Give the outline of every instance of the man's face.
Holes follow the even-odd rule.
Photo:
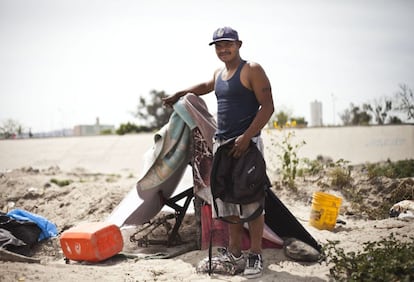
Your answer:
[[[235,58],[238,54],[241,43],[240,41],[220,41],[215,43],[215,47],[216,53],[218,57],[221,61],[226,62],[230,61]]]

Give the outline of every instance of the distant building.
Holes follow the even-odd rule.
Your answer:
[[[321,126],[323,125],[322,116],[322,103],[316,100],[313,103],[312,101],[310,105],[311,111],[311,115],[310,126],[316,127]]]
[[[115,131],[115,127],[112,125],[101,125],[99,119],[99,117],[96,118],[96,123],[93,125],[77,125],[74,127],[73,134],[75,136],[87,136],[100,135],[103,131],[107,132],[108,131],[112,133],[116,132]]]

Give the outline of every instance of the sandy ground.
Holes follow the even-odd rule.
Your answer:
[[[0,209],[4,212],[17,207],[43,216],[57,225],[60,232],[82,222],[104,221],[111,212],[135,184],[140,173],[135,164],[127,166],[124,160],[110,160],[114,151],[128,153],[128,148],[119,148],[114,145],[119,143],[118,139],[87,139],[81,140],[68,139],[47,139],[48,146],[39,149],[40,140],[28,140],[0,141],[0,156],[7,154],[11,161],[0,157]],[[172,258],[164,259],[155,258],[125,237],[124,251],[141,255],[136,257],[117,256],[99,263],[73,262],[66,264],[57,238],[41,242],[33,251],[33,257],[40,259],[40,263],[27,263],[7,261],[0,261],[0,281],[243,281],[248,280],[241,275],[231,276],[201,274],[196,272],[196,266],[207,254],[207,250],[193,250]],[[311,209],[312,192],[321,189],[317,184],[321,179],[298,179],[300,197],[275,187],[275,192],[314,238],[322,244],[328,241],[338,240],[341,247],[348,251],[361,251],[363,242],[374,241],[387,236],[392,232],[398,236],[414,233],[414,222],[389,218],[381,220],[373,220],[363,214],[356,211],[352,212],[352,205],[344,198],[339,217],[346,224],[338,224],[333,231],[319,230],[310,225],[308,221]],[[265,263],[264,276],[252,281],[330,281],[328,276],[330,267],[325,262],[305,263],[294,261],[286,256],[282,249],[265,249],[263,253]],[[364,194],[372,200],[368,204],[380,202],[382,196],[362,173],[354,177]],[[183,242],[194,240],[194,214],[188,214],[180,231],[183,235]],[[52,179],[69,180],[69,185],[61,187],[53,183]],[[80,156],[90,156],[83,166],[79,160]],[[148,140],[140,144],[140,149],[149,147]],[[339,191],[326,191],[340,196]],[[23,147],[28,150],[26,155],[21,151]],[[74,154],[70,153],[71,148],[77,148]],[[102,161],[99,157],[105,156],[107,161]],[[49,157],[53,155],[53,163]],[[390,186],[392,181],[386,180]]]

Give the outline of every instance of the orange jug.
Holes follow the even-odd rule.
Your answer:
[[[71,260],[80,261],[99,262],[111,257],[121,251],[123,247],[123,239],[119,227],[111,223],[97,222],[92,223],[83,223],[77,226],[71,228],[63,232],[60,237],[60,241],[61,247],[66,258]]]

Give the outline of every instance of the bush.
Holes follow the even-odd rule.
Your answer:
[[[346,161],[342,159],[340,159],[334,163],[330,164],[330,168],[328,172],[328,175],[331,181],[331,185],[338,188],[342,188],[351,185],[352,180],[351,173],[352,167],[348,165],[350,161]]]
[[[386,163],[380,164],[368,164],[367,166],[368,176],[371,178],[383,176],[390,178],[399,178],[414,177],[414,160],[412,159],[410,160],[403,160],[392,162],[389,159]]]
[[[111,129],[105,129],[107,130],[102,130],[100,133],[100,135],[112,135],[113,133]]]
[[[119,128],[116,130],[116,134],[121,135],[127,134],[130,133],[151,132],[151,129],[145,126],[138,126],[132,123],[129,122],[125,124],[121,124]]]
[[[325,167],[323,162],[319,160],[311,160],[307,158],[304,158],[303,161],[304,165],[303,174],[316,175],[320,174],[320,173],[324,172]]]
[[[71,184],[73,182],[70,180],[60,180],[53,178],[49,181],[59,186],[60,187],[67,186]]]
[[[281,144],[276,145],[283,151],[278,156],[282,163],[282,170],[283,182],[288,185],[289,188],[296,190],[295,183],[295,179],[297,174],[297,170],[300,160],[297,154],[298,150],[307,143],[304,140],[296,144],[293,144],[292,140],[295,136],[294,132],[288,132]]]
[[[338,247],[338,241],[329,241],[323,248],[323,253],[327,262],[335,264],[330,270],[330,276],[335,281],[362,281],[366,282],[375,281],[414,281],[414,237],[403,236],[403,240],[397,240],[392,233],[388,237],[377,242],[368,242],[364,243],[363,251],[345,253],[343,249]]]

